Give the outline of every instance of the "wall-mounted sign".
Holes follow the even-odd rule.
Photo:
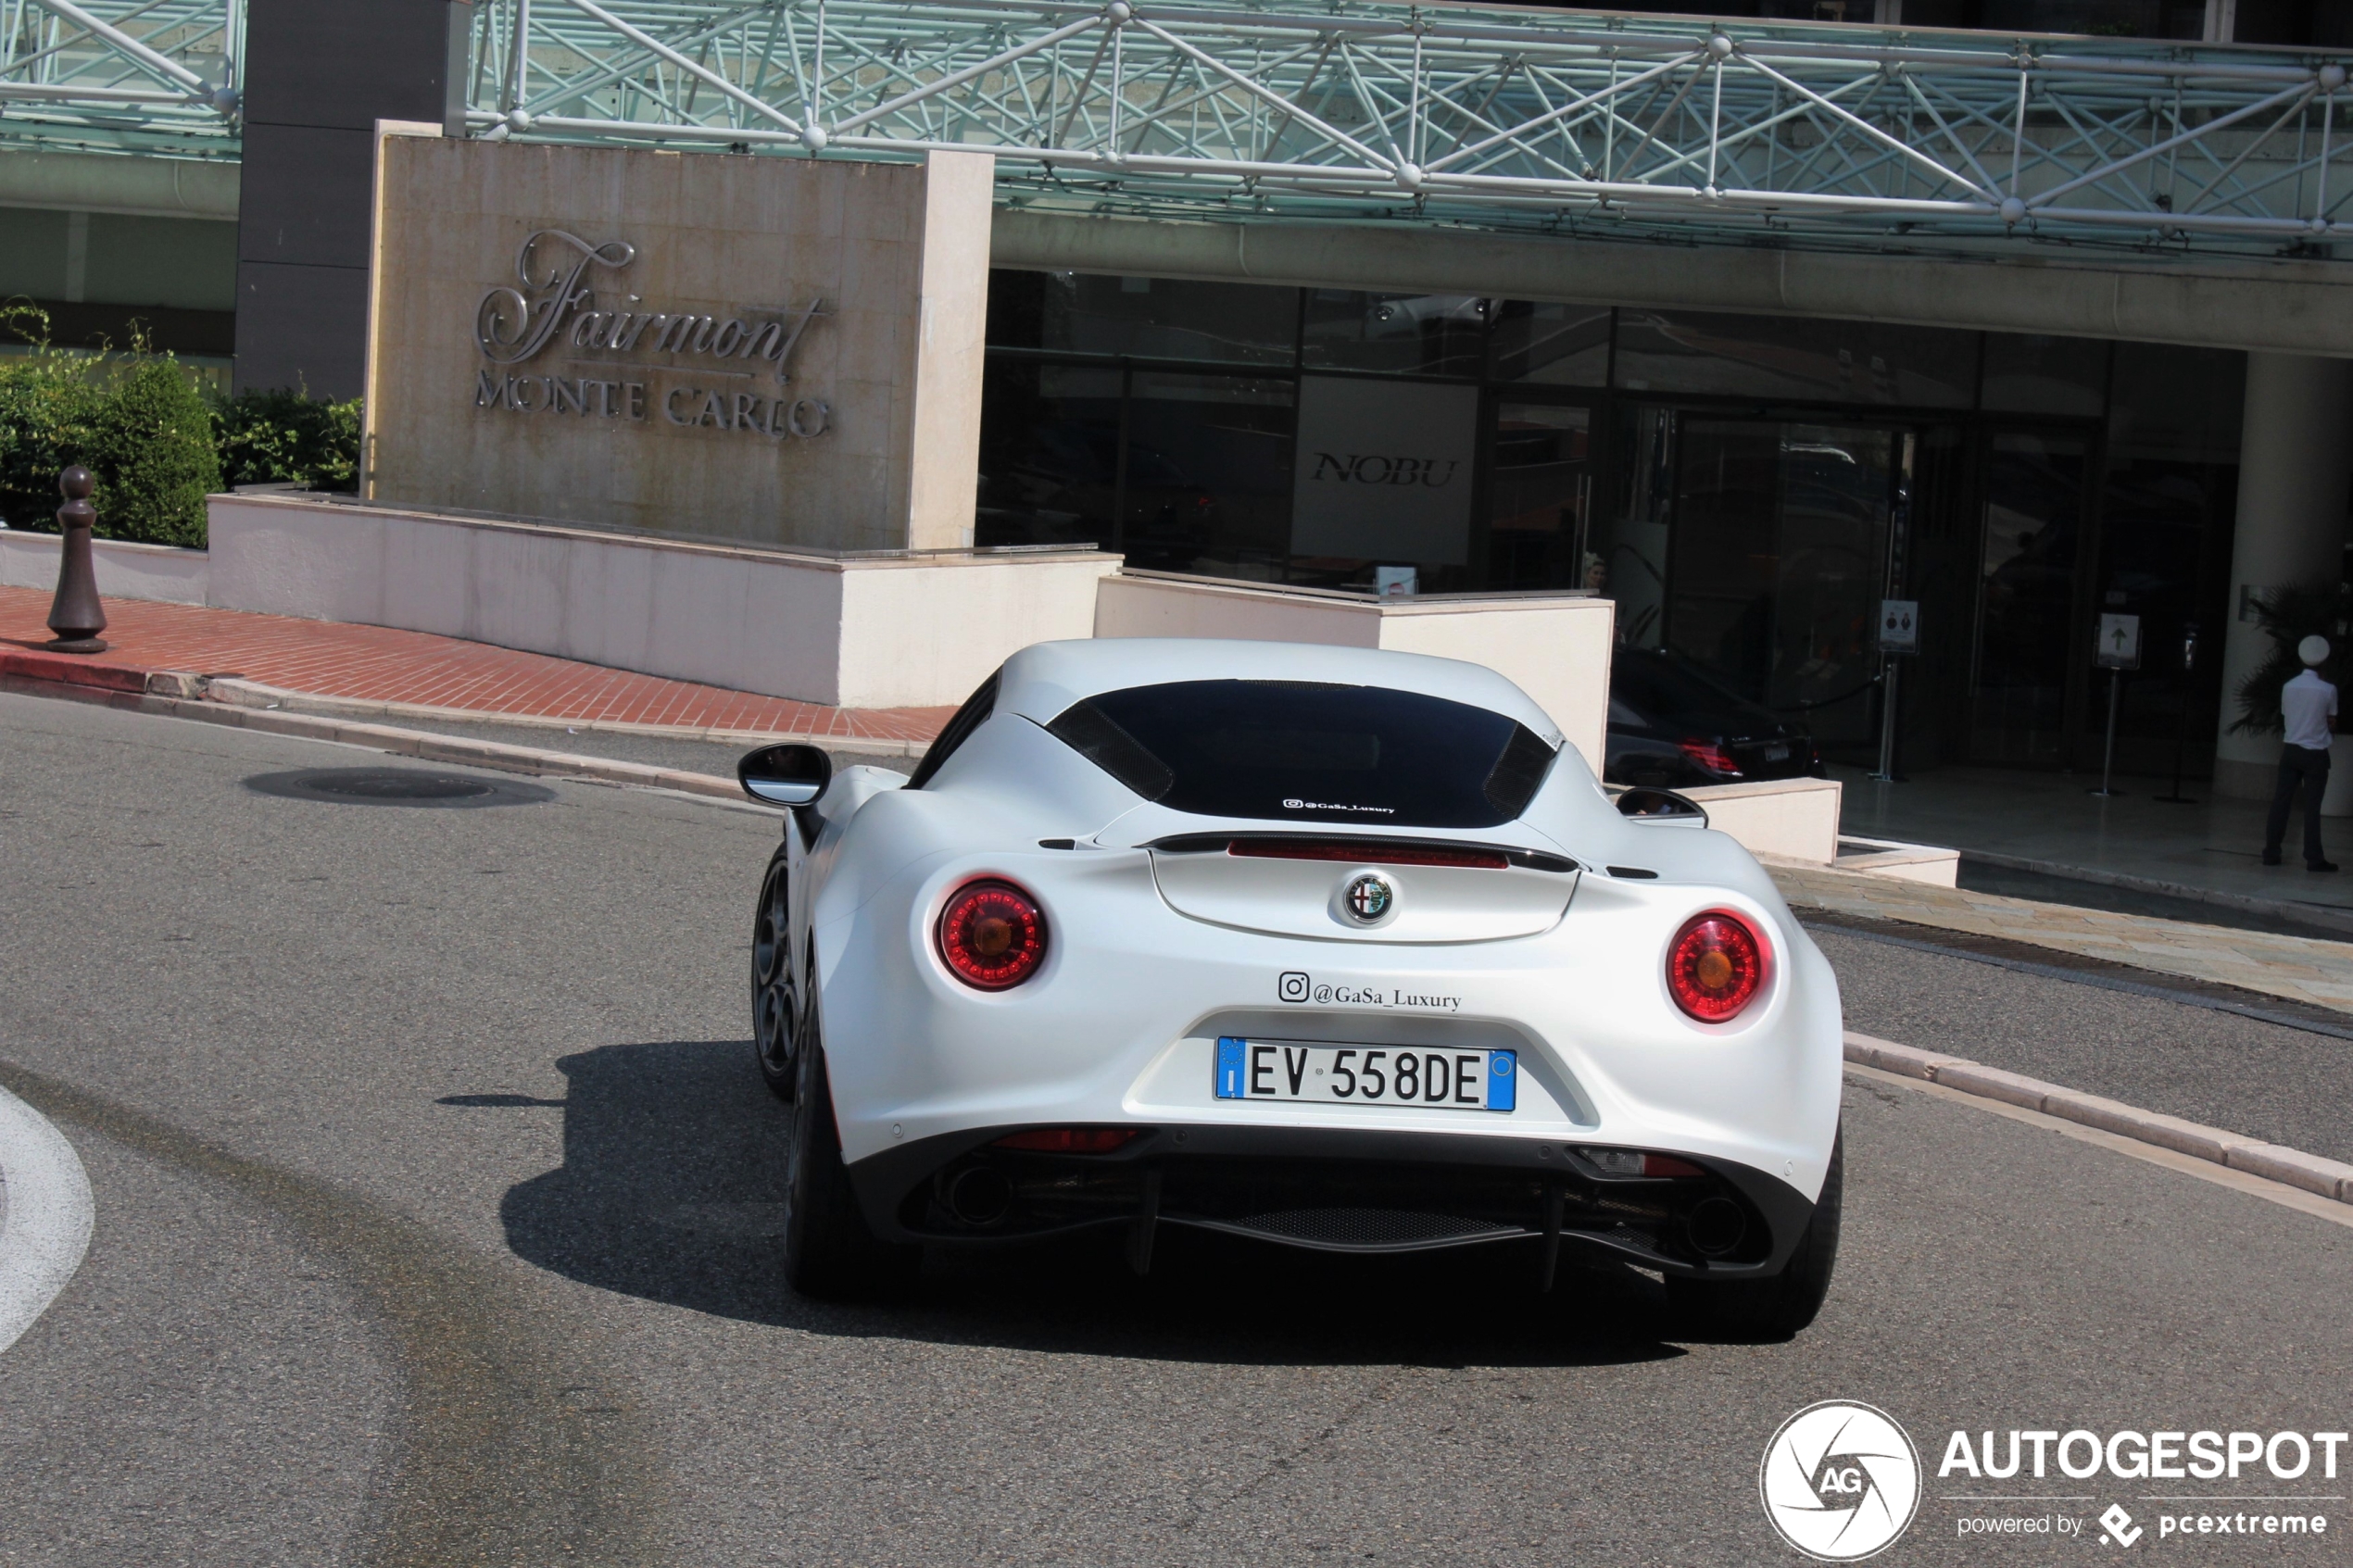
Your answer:
[[[477,408],[621,420],[672,427],[713,429],[771,437],[815,437],[828,429],[831,408],[821,398],[787,395],[795,350],[812,322],[824,313],[822,297],[797,307],[730,307],[724,312],[655,308],[627,289],[623,272],[637,258],[637,246],[621,240],[595,245],[561,229],[547,229],[526,237],[514,262],[520,287],[506,283],[486,291],[475,309],[474,338],[486,365],[477,372],[473,402]],[[531,367],[529,361],[544,357],[560,361],[566,351],[603,357],[598,370],[574,375],[575,364]],[[756,373],[749,391],[742,383],[748,370]]]
[[[1300,381],[1295,455],[1291,550],[1293,554],[1429,565],[1464,565],[1468,559],[1478,397],[1476,387],[1308,376]]]
[[[957,547],[970,543],[974,519],[987,275],[993,160],[984,155],[939,152],[914,165],[386,136],[380,139],[367,421],[368,494],[386,501],[769,543],[849,549]]]
[[[1882,653],[1902,654],[1918,653],[1919,646],[1919,601],[1894,600],[1880,601],[1877,634],[1878,646]]]

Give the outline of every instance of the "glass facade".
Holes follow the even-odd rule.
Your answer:
[[[2105,716],[2090,671],[2090,628],[2103,610],[2144,615],[2147,646],[2175,648],[2192,625],[2209,629],[2206,663],[2183,681],[2178,663],[2135,679],[2121,726],[2128,766],[2163,763],[2187,710],[2196,767],[2210,753],[2222,576],[2227,573],[2244,357],[2145,345],[1730,313],[1004,270],[992,275],[977,544],[1100,544],[1135,568],[1365,592],[1403,580],[1417,593],[1588,590],[1614,599],[1621,639],[1680,652],[1754,701],[1803,716],[1833,756],[1870,756],[1879,726],[1875,607],[1882,596],[1921,601],[1924,649],[1906,675],[1906,757],[2066,767],[2096,750]]]

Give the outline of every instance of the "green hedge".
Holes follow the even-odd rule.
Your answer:
[[[0,519],[12,528],[54,530],[61,470],[79,462],[94,472],[98,536],[191,546],[206,543],[205,496],[238,484],[291,483],[321,490],[351,490],[357,483],[359,401],[331,403],[294,391],[249,392],[231,398],[207,393],[170,355],[153,353],[141,342],[129,352],[89,356],[57,351],[47,344],[45,315],[27,306],[0,307],[0,322],[29,342],[31,352],[0,359]]]

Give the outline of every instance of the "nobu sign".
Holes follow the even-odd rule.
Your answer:
[[[593,355],[600,374],[478,370],[474,402],[478,408],[645,420],[657,412],[670,424],[781,437],[814,437],[827,429],[832,409],[821,400],[751,391],[745,384],[772,375],[778,388],[790,384],[792,356],[812,321],[826,313],[821,297],[800,307],[749,307],[734,314],[635,308],[644,303],[615,280],[601,303],[597,285],[605,274],[619,273],[635,260],[636,248],[620,240],[596,245],[560,229],[542,229],[526,237],[515,259],[519,285],[491,288],[478,305],[474,325],[475,344],[493,367],[522,366],[557,344],[581,357]],[[637,354],[667,358],[672,363],[632,366],[621,360]]]

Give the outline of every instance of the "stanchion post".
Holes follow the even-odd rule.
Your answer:
[[[2101,787],[2090,793],[2096,797],[2111,797],[2120,794],[2111,788],[2112,767],[2117,728],[2122,668],[2111,668],[2111,680],[2104,751]]]
[[[66,502],[56,513],[62,535],[58,581],[47,625],[57,635],[45,651],[74,654],[105,652],[108,645],[98,636],[107,623],[95,585],[91,535],[97,513],[89,501],[95,481],[87,469],[76,464],[63,470],[58,483]]]
[[[1869,777],[1876,782],[1904,782],[1895,770],[1897,736],[1900,659],[1896,655],[1882,654],[1882,721],[1878,769]]]

